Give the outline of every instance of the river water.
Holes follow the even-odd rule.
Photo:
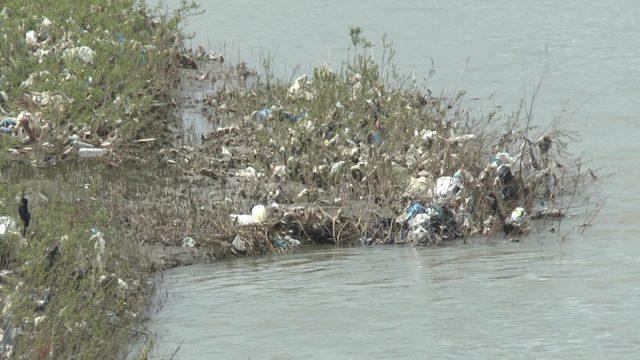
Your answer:
[[[578,131],[583,141],[572,148],[593,159],[589,167],[601,170],[602,180],[596,190],[608,196],[606,205],[585,235],[572,232],[561,240],[556,234],[536,234],[513,244],[500,239],[436,248],[406,248],[318,249],[291,255],[229,261],[175,269],[165,273],[161,291],[165,305],[155,314],[149,327],[159,336],[154,358],[168,358],[179,345],[176,359],[425,358],[637,358],[640,346],[640,301],[640,224],[639,160],[640,115],[640,1],[624,0],[614,2],[531,0],[443,1],[396,0],[343,1],[239,0],[204,2],[205,14],[190,19],[186,30],[197,32],[192,45],[202,44],[225,53],[229,61],[243,59],[258,67],[262,57],[271,56],[279,74],[287,77],[298,63],[302,73],[325,61],[337,69],[348,53],[348,26],[358,24],[375,43],[386,33],[398,52],[397,62],[401,70],[423,80],[431,69],[435,71],[427,86],[434,92],[467,89],[472,106],[481,111],[500,107],[505,114],[514,110],[523,95],[530,95],[542,76],[542,88],[535,105],[536,124],[544,125],[561,118],[566,128]],[[584,217],[578,209],[562,226],[566,230],[580,223]]]

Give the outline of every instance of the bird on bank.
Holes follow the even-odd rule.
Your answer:
[[[21,202],[21,204],[18,211],[21,219],[23,223],[23,235],[25,235],[31,219],[31,215],[28,208],[28,201],[26,198],[22,197]]]

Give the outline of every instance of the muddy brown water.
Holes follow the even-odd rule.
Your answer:
[[[297,2],[284,0],[265,2],[245,0],[202,3],[207,14],[190,19],[187,30],[198,32],[192,43],[208,45],[257,66],[263,54],[272,54],[282,77],[297,63],[303,72],[325,60],[336,68],[347,53],[348,25],[360,25],[375,42],[386,32],[396,45],[400,69],[422,79],[433,65],[435,72],[428,86],[433,92],[468,89],[469,104],[479,111],[514,111],[522,95],[531,93],[541,75],[545,78],[535,106],[536,124],[542,126],[561,118],[567,128],[578,131],[583,142],[572,148],[592,158],[591,168],[602,168],[602,181],[594,192],[608,196],[606,206],[585,234],[571,232],[562,241],[558,234],[542,233],[512,244],[500,239],[436,248],[400,248],[318,249],[291,255],[229,261],[174,269],[165,273],[160,293],[166,294],[164,305],[153,317],[149,327],[159,336],[153,358],[167,358],[179,346],[175,359],[230,359],[510,358],[635,358],[640,350],[640,306],[637,299],[640,294],[640,221],[638,181],[640,90],[636,83],[640,75],[640,3],[629,0],[610,2],[530,0],[516,2],[504,0],[443,2],[434,0]],[[580,209],[561,225],[567,231],[584,220]]]

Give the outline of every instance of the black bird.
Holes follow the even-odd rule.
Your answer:
[[[19,215],[23,223],[23,235],[25,235],[31,219],[31,215],[28,208],[28,201],[24,196],[21,200],[21,205],[19,208]]]

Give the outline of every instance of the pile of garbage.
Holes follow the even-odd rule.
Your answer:
[[[276,204],[281,207],[302,207],[295,219],[270,224],[293,235],[303,241],[340,243],[346,245],[371,244],[437,244],[454,239],[502,232],[509,237],[529,233],[533,219],[550,219],[565,216],[566,210],[560,208],[558,199],[569,194],[580,177],[576,165],[566,166],[559,162],[565,159],[563,133],[552,128],[532,139],[527,128],[516,126],[502,133],[495,131],[492,117],[475,118],[463,105],[461,98],[433,97],[429,91],[390,89],[378,78],[365,78],[359,73],[340,75],[325,66],[314,70],[314,77],[300,76],[289,86],[284,84],[270,85],[268,91],[257,82],[244,88],[222,86],[218,91],[205,94],[203,106],[213,114],[212,121],[225,121],[229,126],[220,128],[203,138],[203,144],[192,149],[186,157],[195,174],[214,172],[213,181],[221,182],[230,201],[240,208],[254,208],[251,214],[229,216],[230,226],[254,226],[263,219],[264,204]],[[316,225],[326,221],[332,223],[319,232]],[[329,208],[341,209],[339,214],[328,215]],[[322,234],[323,239],[310,234]],[[170,161],[181,162],[174,157]]]

